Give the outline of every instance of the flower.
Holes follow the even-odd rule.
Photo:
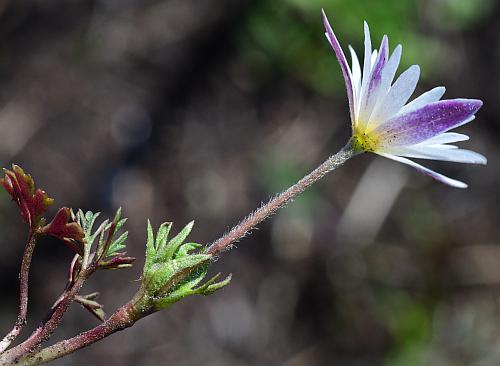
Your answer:
[[[353,131],[352,140],[354,147],[357,151],[372,152],[390,159],[409,165],[439,181],[456,188],[467,188],[465,183],[452,179],[420,165],[406,158],[426,159],[478,164],[486,164],[487,160],[483,155],[448,144],[470,139],[467,135],[447,131],[468,123],[474,119],[474,115],[483,104],[479,99],[462,99],[440,100],[445,91],[445,87],[436,87],[407,103],[417,84],[420,71],[418,64],[411,66],[393,82],[401,57],[402,48],[399,44],[390,56],[387,35],[383,36],[379,51],[372,49],[369,29],[366,21],[364,25],[365,41],[365,55],[362,71],[355,51],[349,46],[352,59],[352,70],[323,10],[323,19],[326,30],[325,34],[339,62],[346,85]]]

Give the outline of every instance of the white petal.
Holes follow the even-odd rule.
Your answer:
[[[355,51],[351,46],[349,46],[350,54],[351,52],[352,64],[352,80],[354,97],[355,103],[354,101],[355,109],[356,111],[359,100],[359,94],[361,90],[361,80],[362,76],[360,67],[359,60]]]
[[[416,146],[421,146],[436,145],[443,144],[452,143],[469,140],[469,136],[466,135],[453,132],[447,132],[433,137],[427,140],[415,145]]]
[[[473,115],[462,122],[454,126],[449,128],[447,131],[453,129],[457,128],[466,124],[469,123],[475,119],[475,115]]]
[[[400,110],[398,114],[401,114],[410,112],[420,108],[428,104],[439,101],[446,91],[446,87],[437,87],[433,89],[424,93],[406,105]]]
[[[373,109],[372,116],[376,115],[378,110],[382,105],[385,97],[390,87],[396,73],[401,58],[402,48],[399,44],[395,49],[393,53],[386,64],[382,73],[382,79],[379,92],[378,99]],[[368,124],[367,129],[371,129],[376,127],[376,125],[372,123],[373,118],[371,116]]]
[[[418,81],[420,72],[418,65],[413,65],[401,74],[382,101],[376,113],[373,114],[371,118],[372,126],[378,126],[399,112],[414,91]]]
[[[387,153],[405,157],[423,159],[448,161],[461,163],[480,164],[486,164],[487,160],[484,156],[476,152],[464,149],[459,149],[449,145],[425,146],[416,147],[416,145],[412,146],[395,148],[385,150]]]
[[[371,40],[369,28],[367,23],[365,21],[364,23],[364,31],[365,37],[364,44],[365,48],[364,63],[363,74],[363,78],[366,78],[367,75],[369,75],[371,67],[371,59],[372,53]]]
[[[372,55],[372,64],[371,71],[366,84],[367,86],[363,94],[360,99],[359,111],[357,123],[357,129],[361,131],[366,130],[366,125],[378,100],[381,90],[380,88],[382,80],[382,74],[388,59],[388,39],[386,35],[382,39],[381,45],[379,51],[375,50]]]
[[[376,48],[372,53],[371,57],[370,66],[370,70],[372,70],[377,58],[378,54],[378,50]]]
[[[467,188],[467,184],[462,182],[445,176],[414,162],[408,159],[390,154],[382,153],[376,153],[385,157],[408,165],[416,169],[426,175],[430,176],[435,179],[443,183],[453,187],[460,188]]]
[[[370,33],[368,25],[365,20],[364,24],[365,42],[364,40],[365,50],[363,72],[362,78],[361,89],[359,94],[358,107],[357,111],[355,112],[356,116],[359,116],[359,107],[361,104],[361,100],[366,93],[366,90],[368,87],[369,76],[371,71],[371,65],[372,49],[371,42]]]

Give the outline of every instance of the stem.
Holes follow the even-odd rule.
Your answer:
[[[5,365],[16,361],[22,356],[32,351],[38,346],[49,338],[59,325],[62,318],[65,313],[82,287],[88,277],[92,274],[94,267],[84,268],[71,288],[66,290],[53,306],[48,316],[48,320],[35,329],[29,338],[20,344],[0,355],[0,365]]]
[[[352,141],[349,141],[339,152],[331,156],[308,175],[304,177],[295,184],[273,198],[248,216],[223,236],[211,244],[207,250],[207,254],[216,255],[230,248],[232,244],[245,236],[259,224],[278,210],[287,204],[307,188],[327,174],[344,164],[350,158],[359,153],[354,147]]]
[[[28,304],[28,288],[29,272],[33,254],[37,239],[32,229],[30,231],[23,255],[19,276],[20,288],[20,299],[18,317],[15,325],[9,333],[4,337],[0,343],[0,353],[7,349],[13,340],[17,338],[26,323],[27,310]]]
[[[150,297],[141,289],[130,302],[120,308],[107,320],[98,326],[69,339],[58,342],[37,352],[32,352],[52,334],[59,324],[62,317],[88,277],[96,267],[92,264],[89,268],[84,268],[71,288],[67,290],[56,304],[50,316],[49,320],[34,331],[30,338],[16,347],[0,355],[0,366],[20,364],[27,366],[40,365],[67,355],[92,344],[116,332],[132,326],[136,321],[156,311]],[[241,239],[259,224],[295,198],[307,188],[331,171],[341,166],[350,158],[359,153],[350,140],[347,145],[336,154],[331,156],[324,162],[309,174],[301,179],[297,183],[275,197],[247,217],[223,236],[210,245],[206,252],[211,255],[217,255],[226,250],[236,241]]]
[[[68,355],[80,349],[88,346],[118,331],[120,331],[132,326],[137,321],[143,317],[149,315],[152,311],[149,305],[144,302],[144,296],[139,292],[131,301],[120,308],[107,320],[94,328],[80,334],[70,339],[61,341],[53,345],[31,354],[27,354],[15,360],[8,360],[4,362],[0,359],[0,365],[4,366],[21,364],[24,366],[33,366],[43,364],[64,356]]]

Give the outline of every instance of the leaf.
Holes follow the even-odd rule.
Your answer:
[[[128,257],[124,255],[127,253],[117,253],[117,254],[109,259],[106,259],[99,261],[97,269],[108,269],[113,270],[127,268],[132,267],[132,263],[137,259],[134,257]]]
[[[28,174],[26,174],[22,168],[16,165],[12,165],[12,170],[4,169],[4,178],[0,179],[0,182],[18,206],[23,220],[33,229],[37,229],[41,221],[42,216],[45,212],[54,202],[53,198],[49,198],[45,191],[35,188],[35,184],[33,178]]]
[[[155,300],[154,304],[157,310],[165,309],[175,303],[188,296],[195,295],[202,295],[207,296],[226,286],[230,283],[232,276],[228,275],[224,280],[219,282],[214,282],[220,277],[220,273],[208,280],[204,285],[197,288],[187,290],[187,289],[178,290],[172,293],[165,297],[160,298]]]
[[[192,221],[186,225],[174,238],[169,241],[165,249],[165,252],[160,254],[161,257],[160,260],[164,260],[169,258],[173,258],[174,254],[177,250],[183,243],[190,233],[194,225],[194,221]]]
[[[141,288],[156,309],[162,309],[174,303],[187,296],[198,294],[208,295],[227,285],[230,281],[231,276],[216,284],[219,274],[200,286],[196,287],[205,279],[212,255],[198,251],[203,247],[196,243],[184,243],[193,228],[194,222],[189,223],[172,239],[168,241],[168,236],[172,227],[172,222],[163,223],[159,228],[155,239],[152,226],[148,219],[147,231],[146,260],[144,268]]]
[[[69,208],[63,207],[57,213],[51,222],[39,230],[41,234],[49,235],[57,238],[62,241],[72,250],[83,257],[85,240],[85,236],[83,228],[76,222],[72,221],[71,213]]]
[[[146,253],[146,257],[144,269],[144,274],[146,274],[146,272],[151,266],[153,264],[156,253],[155,243],[153,231],[153,230],[149,219],[147,222],[147,234]]]
[[[103,306],[99,303],[96,300],[100,293],[96,292],[91,294],[82,296],[77,294],[74,299],[74,300],[81,305],[102,322],[105,320],[105,312],[102,310]]]
[[[159,260],[159,258],[165,250],[167,245],[168,236],[172,227],[172,223],[171,222],[168,222],[161,224],[156,237],[155,245],[157,256],[157,260]]]
[[[178,258],[186,256],[191,251],[199,249],[203,247],[202,245],[195,243],[185,243],[180,247],[174,255],[175,258]]]
[[[194,254],[179,259],[167,261],[164,263],[155,263],[147,274],[147,277],[150,279],[148,283],[148,288],[151,294],[155,296],[159,296],[168,292],[186,277],[187,277],[192,270],[204,263],[208,262],[211,258],[211,256],[206,254]]]

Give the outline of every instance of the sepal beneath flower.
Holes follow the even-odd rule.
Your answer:
[[[73,251],[83,257],[85,243],[84,234],[84,230],[78,223],[73,221],[70,209],[63,206],[57,213],[51,222],[40,229],[40,233],[43,234],[52,236],[62,241]]]
[[[0,179],[0,184],[2,184],[6,190],[19,207],[22,218],[30,227],[33,230],[37,229],[45,212],[55,201],[47,195],[45,191],[35,188],[35,184],[33,179],[30,174],[26,174],[22,168],[16,165],[12,165],[12,170],[4,169],[4,178]]]

